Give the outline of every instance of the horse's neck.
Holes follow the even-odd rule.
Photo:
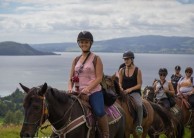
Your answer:
[[[47,106],[49,115],[48,119],[51,124],[57,129],[61,128],[62,127],[67,123],[65,122],[68,122],[70,115],[68,114],[70,114],[69,110],[70,112],[70,107],[72,103],[72,100],[67,98],[68,97],[63,97],[68,99],[69,100],[62,102],[58,101],[56,97],[53,96],[48,94],[49,95],[46,95]]]
[[[54,129],[61,129],[61,128],[66,126],[72,121],[78,117],[84,114],[81,106],[77,99],[72,97],[73,96],[65,95],[66,100],[62,100],[61,102],[55,100],[54,102],[53,99],[55,98],[52,98],[48,99],[48,103],[50,103],[48,108],[51,108],[52,110],[49,109],[49,119],[48,119],[51,124],[56,128]],[[54,103],[55,103],[58,102],[57,105],[51,104]],[[58,104],[58,108],[57,106]]]

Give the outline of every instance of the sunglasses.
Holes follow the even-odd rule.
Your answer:
[[[129,60],[131,58],[122,58],[125,60]]]
[[[193,73],[190,71],[186,71],[186,73],[191,73],[189,74]]]
[[[160,76],[164,76],[165,78],[166,74],[159,74]]]

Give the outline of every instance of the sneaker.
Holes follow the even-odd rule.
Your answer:
[[[138,126],[136,127],[136,131],[140,136],[143,132],[143,130],[142,126]]]

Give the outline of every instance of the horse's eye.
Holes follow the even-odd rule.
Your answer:
[[[40,106],[38,106],[34,105],[33,108],[35,110],[40,110]]]

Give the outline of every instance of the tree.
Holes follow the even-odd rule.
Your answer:
[[[15,113],[15,115],[14,124],[18,124],[17,125],[22,123],[23,121],[23,113],[19,110],[18,109]]]
[[[8,111],[5,116],[5,118],[3,124],[12,124],[14,121],[14,115],[12,111]]]

